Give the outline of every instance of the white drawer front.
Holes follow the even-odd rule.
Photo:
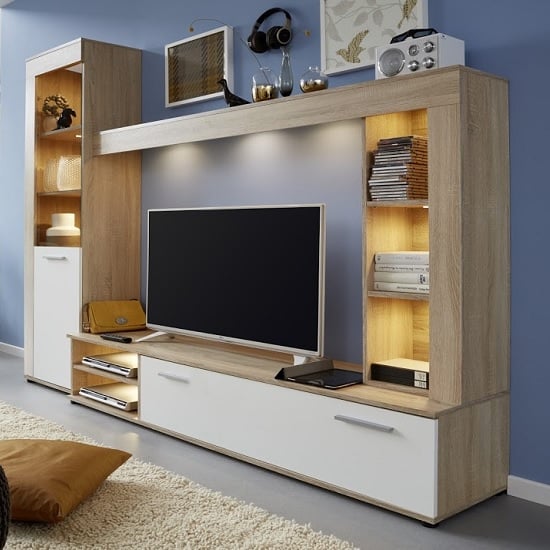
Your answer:
[[[35,247],[34,268],[34,334],[33,375],[38,378],[66,388],[70,388],[70,341],[67,337],[68,332],[78,332],[80,328],[81,280],[81,249],[76,247]]]
[[[437,421],[359,404],[202,370],[144,357],[141,362],[140,381],[140,408],[142,420],[230,450],[334,485],[428,517],[436,516]]]

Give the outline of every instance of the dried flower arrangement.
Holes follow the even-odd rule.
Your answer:
[[[57,94],[55,95],[51,95],[46,97],[43,104],[42,111],[45,115],[50,116],[59,117],[64,109],[69,108],[69,104],[66,98],[61,95]]]

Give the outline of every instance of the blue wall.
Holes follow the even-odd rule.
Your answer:
[[[545,70],[550,49],[550,36],[547,27],[550,16],[550,3],[539,0],[514,1],[510,0],[430,0],[429,25],[466,41],[466,62],[470,66],[506,77],[510,82],[511,161],[512,319],[512,375],[511,474],[550,485],[550,440],[548,436],[550,369],[547,363],[547,332],[550,327],[550,286],[534,281],[533,273],[547,274],[550,264],[543,240],[550,232],[548,175],[543,162],[547,147],[546,133],[548,120],[547,95],[550,80]],[[72,0],[17,0],[2,10],[0,60],[1,91],[0,126],[0,342],[16,346],[23,346],[23,201],[25,58],[80,36],[137,47],[144,50],[143,120],[152,120],[224,106],[220,100],[174,109],[163,108],[163,45],[190,36],[189,25],[197,18],[217,18],[234,27],[245,40],[257,15],[274,5],[264,0],[205,0],[149,2],[138,0],[79,2]],[[273,202],[270,190],[249,192],[246,181],[230,187],[216,187],[214,178],[187,180],[183,186],[176,176],[185,170],[184,159],[193,154],[190,149],[171,148],[144,154],[144,203],[151,207],[164,200],[191,203],[207,200],[244,202],[245,196],[251,201]],[[292,60],[296,80],[307,66],[320,63],[319,0],[288,0],[281,5],[292,13],[295,36],[292,47]],[[335,180],[334,184],[349,180],[349,187],[336,189],[329,187],[329,177],[324,177],[315,195],[334,205],[338,194],[346,195],[348,202],[340,197],[332,225],[338,229],[333,255],[338,252],[358,214],[356,203],[357,173]],[[341,272],[332,271],[331,280],[354,282],[349,295],[335,293],[345,301],[338,313],[352,327],[357,314],[352,302],[357,282],[357,265],[353,259],[356,243],[352,242],[340,254],[345,259]],[[235,47],[235,92],[249,98],[249,81],[257,63],[236,36]],[[225,147],[204,145],[199,154],[215,176],[222,165],[210,161],[230,151],[238,155],[240,140],[233,140]],[[299,149],[307,159],[308,173],[323,175],[329,166],[323,164],[322,153],[330,141],[322,142],[319,147]],[[331,87],[374,78],[372,68],[329,78]],[[280,150],[317,138],[305,130],[286,133]],[[350,358],[356,355],[356,335],[351,327],[337,335]],[[293,182],[284,185],[283,199],[299,199],[301,194]],[[276,70],[281,58],[276,52],[261,55],[262,62]],[[263,153],[271,173],[277,173],[276,154],[270,155]],[[211,22],[195,22],[195,32],[202,32],[219,25]],[[283,171],[285,182],[299,165],[291,161]],[[253,174],[257,166],[252,159],[244,171]],[[342,213],[347,211],[352,222],[348,223]],[[330,343],[338,354],[337,342]]]

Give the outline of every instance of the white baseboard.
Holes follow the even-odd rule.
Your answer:
[[[548,506],[550,506],[550,485],[549,485],[510,475],[508,478],[508,484],[507,493],[510,495],[527,500]]]
[[[0,351],[8,354],[20,357],[24,357],[24,348],[19,347],[3,343],[0,342]]]

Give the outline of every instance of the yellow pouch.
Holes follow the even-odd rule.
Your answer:
[[[126,331],[141,330],[145,328],[146,319],[144,310],[138,300],[122,300],[120,301],[113,300],[109,301],[94,301],[87,304],[88,327],[84,326],[85,331],[87,327],[90,333],[96,333],[117,332]]]

